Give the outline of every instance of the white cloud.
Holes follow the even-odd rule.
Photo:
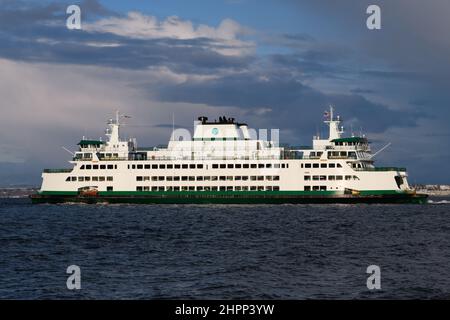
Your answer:
[[[87,23],[82,26],[84,30],[90,32],[110,33],[126,37],[137,39],[147,39],[170,38],[184,40],[202,38],[207,38],[213,40],[211,49],[224,55],[245,55],[253,53],[255,45],[253,42],[240,40],[239,36],[245,35],[250,33],[249,29],[230,19],[223,20],[217,27],[213,27],[203,24],[195,26],[190,20],[183,20],[176,16],[171,16],[161,21],[156,17],[147,15],[137,12],[130,12],[124,17],[111,17],[100,19],[93,23]]]

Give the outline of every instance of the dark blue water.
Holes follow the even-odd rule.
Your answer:
[[[450,204],[410,205],[284,205],[280,206],[190,205],[31,205],[25,200],[2,199],[0,203],[0,298],[45,299],[74,298],[152,299],[161,298],[249,299],[362,298],[450,298]],[[82,290],[70,292],[66,287],[66,267],[74,264],[80,266]],[[381,267],[381,291],[369,291],[366,286],[366,267],[374,264]]]

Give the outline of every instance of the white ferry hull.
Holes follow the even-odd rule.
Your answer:
[[[120,115],[108,122],[109,127],[107,131],[108,141],[81,139],[78,151],[74,153],[71,169],[48,169],[43,172],[43,181],[40,191],[31,197],[34,203],[82,202],[87,203],[233,203],[238,204],[273,203],[426,203],[426,196],[416,194],[408,185],[406,169],[393,167],[375,167],[368,140],[364,137],[341,138],[340,117],[334,118],[331,108],[329,120],[325,121],[330,127],[329,139],[314,137],[312,147],[282,148],[278,142],[251,138],[247,125],[224,117],[209,123],[206,117],[200,117],[191,139],[175,139],[174,133],[168,146],[148,149],[138,149],[135,140],[126,141],[119,139]]]

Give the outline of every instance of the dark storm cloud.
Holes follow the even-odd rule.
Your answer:
[[[364,76],[376,78],[381,79],[393,79],[402,80],[415,81],[424,80],[425,77],[426,76],[417,72],[393,71],[368,70],[366,71],[361,71],[361,75]]]
[[[225,56],[205,48],[210,43],[208,39],[179,40],[171,39],[131,40],[119,36],[107,35],[100,39],[94,35],[86,34],[68,36],[59,43],[31,41],[25,40],[16,40],[0,36],[3,45],[0,49],[0,56],[4,58],[34,62],[64,63],[103,66],[130,69],[142,69],[153,66],[166,66],[176,72],[185,73],[200,73],[211,72],[211,70],[224,68],[231,69],[245,67],[250,58],[246,57]],[[97,46],[89,44],[90,41],[101,41],[103,46]],[[57,31],[56,33],[64,34],[66,31]],[[54,41],[59,38],[55,36]]]
[[[360,55],[364,54],[371,58],[386,62],[393,71],[413,71],[447,73],[450,68],[449,57],[450,51],[450,38],[447,33],[450,28],[450,21],[447,16],[450,11],[450,2],[437,0],[433,1],[411,0],[354,0],[340,1],[318,0],[314,1],[304,0],[285,0],[297,10],[305,12],[327,22],[322,24],[322,30],[332,32],[338,30],[341,36],[340,43],[353,43],[357,49]],[[367,15],[366,10],[368,6],[373,4],[380,6],[381,10],[381,30],[373,31],[367,29],[366,24]]]
[[[350,92],[356,94],[372,94],[377,92],[375,90],[360,88],[354,88],[356,89],[351,89]]]
[[[31,26],[37,23],[53,20],[58,17],[63,17],[66,7],[62,4],[53,3],[42,5],[33,5],[23,1],[5,0],[0,0],[0,30],[12,30],[26,26]]]
[[[302,76],[304,78],[315,77],[330,78],[341,78],[348,72],[343,67],[337,64],[330,63],[329,61],[325,60],[312,59],[298,54],[274,54],[267,57],[272,70],[280,70],[289,73],[296,73]]]
[[[51,22],[61,22],[63,26],[67,17],[66,13],[66,9],[69,5],[74,4],[80,5],[83,9],[82,14],[82,18],[87,21],[91,18],[102,16],[113,16],[118,14],[113,11],[108,9],[96,0],[70,1],[65,2],[41,4],[31,3],[26,1],[14,0],[0,0],[0,29],[4,31],[5,30],[17,31],[26,28],[31,31],[31,29],[38,27],[39,24]]]
[[[273,125],[283,128],[289,128],[301,134],[307,134],[313,132],[318,119],[321,119],[323,110],[332,104],[339,108],[339,113],[345,118],[350,119],[357,126],[364,125],[364,129],[373,132],[381,132],[392,126],[397,127],[408,127],[415,126],[418,119],[426,115],[419,112],[403,112],[392,110],[385,105],[374,103],[357,94],[346,95],[342,94],[325,94],[299,82],[295,79],[281,76],[277,76],[266,78],[257,77],[248,74],[225,77],[205,83],[185,83],[172,87],[158,88],[155,93],[160,100],[168,102],[186,102],[206,104],[214,106],[236,106],[240,108],[251,110],[260,109],[271,109],[272,111],[261,116]],[[300,118],[302,126],[298,126]]]
[[[306,47],[308,47],[312,44],[316,42],[315,38],[308,34],[302,33],[284,33],[286,34],[277,35],[261,34],[259,41],[261,44],[273,46],[279,46],[291,48],[296,50],[300,50]]]

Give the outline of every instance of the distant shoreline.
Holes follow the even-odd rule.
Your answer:
[[[417,189],[417,193],[421,193],[426,194],[430,196],[434,196],[438,197],[441,196],[450,196],[450,190],[433,190],[421,189]]]
[[[430,196],[450,196],[450,185],[432,185],[426,184],[428,185],[414,185],[411,187],[415,188],[418,193],[422,193],[426,194]]]
[[[26,198],[28,197],[39,190],[39,188],[35,187],[3,187],[5,188],[0,188],[0,198]]]

